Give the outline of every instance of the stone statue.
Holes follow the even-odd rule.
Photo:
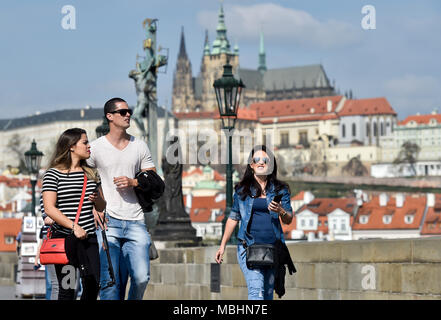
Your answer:
[[[131,70],[129,74],[130,78],[134,79],[135,83],[136,91],[138,97],[136,106],[132,117],[140,130],[143,137],[148,136],[148,142],[154,162],[157,160],[156,136],[157,136],[156,128],[157,116],[157,72],[159,68],[167,64],[167,56],[156,54],[156,43],[157,19],[144,19],[143,26],[146,31],[146,39],[143,46],[145,52],[145,56],[144,60],[136,64],[136,70]],[[146,132],[143,120],[143,116],[148,116],[148,134]]]
[[[134,79],[137,97],[137,104],[134,110],[133,119],[137,125],[141,132],[144,138],[147,134],[145,128],[144,123],[142,118],[145,116],[145,110],[148,104],[148,100],[147,95],[145,90],[147,86],[147,70],[141,71],[139,63],[136,63],[137,70],[131,70],[129,74],[130,78]]]
[[[164,194],[165,192],[166,207],[165,205],[166,213],[176,217],[189,217],[185,210],[183,199],[182,188],[182,176],[183,166],[180,161],[177,161],[176,164],[170,164],[166,159],[166,157],[163,157],[162,162],[162,168],[164,175],[165,189]],[[174,156],[177,157],[180,151],[176,148]],[[174,137],[172,144],[178,143],[177,137]]]
[[[173,165],[167,161],[166,151],[162,158],[162,169],[164,174],[165,190],[163,195],[160,199],[158,205],[160,213],[157,225],[153,232],[153,236],[155,240],[172,241],[180,241],[184,240],[194,244],[198,243],[201,239],[196,236],[196,231],[191,224],[191,220],[185,209],[182,191],[182,173],[183,169],[182,160]],[[180,154],[178,138],[175,135],[174,140],[167,146],[178,144],[178,148],[174,150],[175,159]]]

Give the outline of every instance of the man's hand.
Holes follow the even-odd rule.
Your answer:
[[[122,176],[118,177],[114,177],[113,180],[114,184],[116,185],[117,189],[124,189],[138,186],[138,182],[137,179],[131,179],[125,176]]]

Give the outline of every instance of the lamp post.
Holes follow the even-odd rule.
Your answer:
[[[213,86],[215,90],[219,112],[222,122],[222,128],[228,132],[228,161],[226,171],[226,208],[224,218],[222,222],[223,234],[224,232],[226,223],[232,207],[233,193],[232,170],[232,131],[234,130],[240,98],[242,90],[245,86],[241,80],[234,78],[232,71],[232,67],[227,59],[227,62],[224,66],[223,74],[221,78],[214,81]],[[237,227],[231,236],[229,243],[233,244],[237,244]]]
[[[35,216],[35,208],[36,204],[35,195],[35,189],[38,178],[38,175],[41,163],[41,160],[44,154],[37,149],[35,140],[33,140],[31,144],[31,149],[25,152],[25,157],[26,167],[30,174],[30,179],[32,190],[32,215]]]
[[[95,129],[97,138],[101,138],[99,137],[106,135],[109,131],[110,130],[108,122],[105,115],[104,115],[102,124],[100,125]]]

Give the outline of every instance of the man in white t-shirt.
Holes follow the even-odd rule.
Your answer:
[[[100,300],[124,300],[126,288],[129,275],[131,280],[128,300],[142,300],[150,275],[150,269],[149,248],[151,244],[151,239],[144,222],[144,215],[133,188],[139,185],[134,175],[142,170],[156,170],[148,146],[144,141],[137,139],[126,132],[130,125],[132,111],[124,100],[120,98],[113,98],[106,102],[104,109],[104,113],[109,124],[110,130],[108,134],[99,138],[91,143],[91,156],[87,161],[88,165],[97,169],[101,178],[102,188],[107,204],[106,209],[108,221],[106,233],[109,245],[109,251],[115,275],[116,285],[100,290]],[[100,261],[101,267],[100,280],[102,288],[106,286],[110,279],[106,254],[100,244]],[[101,232],[97,232],[101,241]]]

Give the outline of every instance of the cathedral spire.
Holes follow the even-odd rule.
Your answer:
[[[183,58],[183,59],[187,59],[187,55],[185,45],[184,31],[184,27],[182,25],[181,32],[180,48],[178,56],[178,59]]]
[[[267,70],[266,63],[266,55],[264,45],[264,38],[262,30],[260,33],[260,39],[259,58],[259,63],[258,70],[263,76],[263,73]]]
[[[212,54],[217,54],[225,52],[225,53],[229,53],[230,51],[230,45],[226,35],[227,31],[227,29],[225,23],[225,19],[223,7],[223,4],[221,3],[218,16],[218,24],[216,30],[217,34],[216,38],[213,42],[212,49]]]
[[[204,49],[204,56],[206,56],[210,54],[210,47],[208,35],[208,31],[206,28],[205,32],[205,36]]]

